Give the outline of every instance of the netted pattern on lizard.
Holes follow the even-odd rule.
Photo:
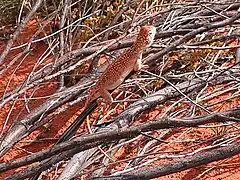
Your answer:
[[[141,29],[137,38],[133,45],[117,58],[113,63],[109,65],[105,71],[99,78],[96,84],[88,90],[88,97],[86,102],[85,107],[94,100],[101,96],[102,97],[109,103],[112,101],[112,97],[108,91],[114,89],[120,85],[127,76],[134,68],[136,66],[140,63],[141,65],[141,58],[143,50],[145,50],[152,42],[154,38],[154,36],[156,32],[156,28],[152,26],[142,26]]]

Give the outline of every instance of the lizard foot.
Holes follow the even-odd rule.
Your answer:
[[[141,69],[146,70],[149,68],[149,65],[143,64],[141,68]]]
[[[102,98],[98,98],[96,101],[98,105],[98,106],[103,105],[110,105],[106,100]]]

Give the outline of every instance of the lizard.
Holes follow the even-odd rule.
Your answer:
[[[132,46],[126,50],[119,56],[118,56],[114,62],[110,64],[99,78],[95,85],[88,89],[88,96],[85,104],[85,108],[84,109],[88,107],[89,104],[100,97],[101,97],[110,105],[113,101],[111,94],[107,91],[117,88],[124,80],[130,73],[132,70],[137,71],[141,70],[142,64],[142,55],[143,51],[149,47],[153,42],[156,32],[156,28],[153,26],[142,26],[136,39]]]
[[[108,90],[112,90],[119,86],[131,71],[133,70],[137,71],[141,69],[142,64],[141,59],[142,61],[142,55],[143,51],[153,43],[154,37],[156,33],[156,28],[153,26],[142,26],[136,40],[131,47],[123,52],[114,62],[110,64],[99,78],[96,84],[90,88],[89,87],[88,93],[88,97],[86,101],[85,106],[83,111],[67,129],[62,135],[59,139],[56,144],[58,144],[71,138],[75,133],[84,120],[87,116],[89,114],[95,109],[97,105],[92,102],[102,96],[108,103],[112,103],[112,98]]]

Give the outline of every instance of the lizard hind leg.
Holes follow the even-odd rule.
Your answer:
[[[103,90],[102,89],[100,93],[101,95],[101,96],[104,100],[106,103],[110,105],[113,101],[113,99],[111,95],[108,91],[109,90],[104,89]],[[100,103],[100,101],[97,102]]]
[[[100,97],[101,95],[101,93],[94,87],[93,87],[89,89],[88,92],[88,96],[85,104],[85,108],[87,108],[88,105],[96,99]]]

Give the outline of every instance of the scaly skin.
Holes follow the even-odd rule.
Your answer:
[[[139,33],[137,38],[133,45],[117,58],[114,62],[109,65],[105,71],[99,78],[96,84],[88,90],[88,96],[87,100],[85,104],[85,108],[93,101],[101,96],[107,103],[111,104],[113,100],[110,93],[109,94],[108,90],[112,90],[118,87],[130,73],[133,70],[137,71],[141,69],[142,63],[141,64],[142,55],[143,51],[152,44],[154,37],[156,33],[156,28],[153,26],[142,26]]]

